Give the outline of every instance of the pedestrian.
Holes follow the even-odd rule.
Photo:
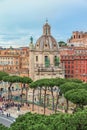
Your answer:
[[[7,116],[8,118],[8,114],[7,112]]]
[[[35,100],[36,102],[36,98],[35,96]]]
[[[10,113],[8,115],[10,118]]]
[[[3,109],[2,111],[2,115],[4,115]]]
[[[28,102],[27,106],[29,107],[30,106]]]

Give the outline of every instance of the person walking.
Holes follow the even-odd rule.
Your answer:
[[[8,115],[10,118],[10,113]]]
[[[8,118],[8,114],[7,112],[7,116]]]

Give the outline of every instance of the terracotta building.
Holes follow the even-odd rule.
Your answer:
[[[4,71],[10,74],[14,75],[29,76],[29,48],[25,47],[21,48],[17,48],[13,49],[15,48],[1,49],[0,52],[0,71]]]
[[[66,50],[66,55],[63,54],[61,50],[61,61],[64,65],[65,69],[65,78],[75,78],[80,79],[85,82],[87,82],[87,48],[79,47],[72,47],[72,50],[71,47],[68,47]],[[70,53],[71,50],[71,55]]]
[[[80,47],[78,46],[83,47],[87,47],[87,32],[82,32],[77,31],[73,32],[71,37],[72,38],[68,39],[67,44],[70,46],[76,46]]]

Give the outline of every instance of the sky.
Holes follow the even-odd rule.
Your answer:
[[[30,37],[32,36],[34,40],[34,42],[35,44],[37,40],[42,34],[42,28],[46,21],[47,18],[48,20],[49,25],[50,23],[52,35],[54,36],[57,41],[59,41],[61,40],[66,42],[69,37],[71,37],[73,31],[87,31],[87,0],[0,0],[0,46],[4,47],[8,47],[12,46],[13,47],[28,46],[30,41]]]

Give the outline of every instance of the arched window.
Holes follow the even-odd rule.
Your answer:
[[[56,47],[55,43],[54,46],[55,47]]]
[[[45,44],[45,47],[47,47],[47,44]]]
[[[36,62],[38,62],[38,56],[36,56]]]
[[[47,55],[46,57],[45,55],[45,67],[49,67],[50,65],[50,60]]]
[[[79,38],[80,40],[80,36],[79,34]]]
[[[75,36],[74,34],[74,38],[75,40]]]
[[[59,57],[55,56],[54,59],[54,64],[55,66],[59,66],[59,61],[60,63]]]

